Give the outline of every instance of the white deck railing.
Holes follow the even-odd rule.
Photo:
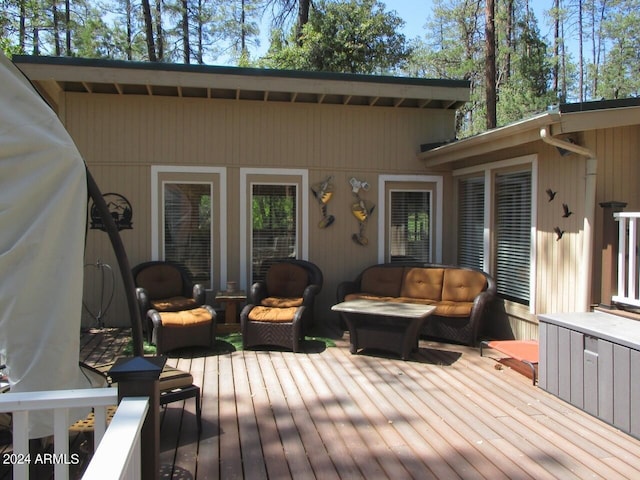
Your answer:
[[[613,214],[619,223],[618,269],[617,294],[613,296],[613,302],[629,305],[636,307],[640,307],[640,273],[638,253],[639,240],[638,235],[638,223],[640,219],[640,212],[618,212]]]
[[[29,478],[29,464],[38,460],[42,463],[53,463],[55,479],[69,479],[69,466],[75,459],[69,452],[69,410],[73,408],[86,407],[94,407],[94,443],[96,450],[83,478],[91,479],[96,478],[140,478],[141,461],[140,456],[140,433],[148,407],[148,397],[123,398],[107,429],[107,406],[117,405],[117,388],[94,388],[90,389],[10,393],[0,394],[0,412],[12,412],[13,452],[7,461],[13,464],[13,478],[17,480]],[[37,459],[29,457],[28,425],[29,411],[46,410],[52,411],[54,418],[54,455]]]

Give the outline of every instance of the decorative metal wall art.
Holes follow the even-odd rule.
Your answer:
[[[568,218],[574,213],[570,209],[567,203],[562,203],[562,209],[563,211],[562,218]],[[556,235],[556,241],[560,241],[562,238],[565,232],[560,226],[555,226],[554,231]],[[551,189],[552,188],[547,188],[546,191],[548,198],[548,202],[552,202],[555,198],[558,192]]]
[[[361,180],[359,180],[354,177],[349,180],[349,182],[352,188],[352,194],[355,196],[356,200],[351,206],[351,212],[358,221],[359,227],[359,232],[352,235],[352,240],[356,243],[363,246],[368,245],[368,239],[364,233],[369,219],[375,208],[375,204],[367,200],[360,197],[360,190],[367,191],[370,187],[368,182]]]
[[[132,208],[130,202],[122,195],[115,193],[105,193],[103,197],[118,230],[132,229]],[[90,209],[90,217],[91,219],[90,228],[106,231],[106,227],[95,204],[92,202]]]
[[[314,196],[320,205],[321,209],[322,217],[321,221],[318,223],[318,227],[322,229],[329,227],[335,220],[335,216],[327,214],[327,205],[333,195],[333,185],[331,182],[334,176],[329,176],[322,182],[312,185],[311,189]]]

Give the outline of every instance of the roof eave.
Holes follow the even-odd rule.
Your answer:
[[[300,103],[328,103],[348,105],[381,106],[455,110],[469,100],[469,83],[464,81],[324,73],[204,66],[176,65],[81,59],[62,60],[57,57],[39,57],[17,56],[14,61],[30,80],[47,90],[81,91],[85,93],[141,94],[152,95],[192,96],[212,98],[243,99]]]
[[[554,112],[546,112],[546,113],[502,127],[486,131],[477,135],[449,143],[418,154],[418,159],[423,160],[426,167],[433,167],[442,166],[465,158],[515,146],[532,141],[539,140],[539,128],[555,124],[560,120],[559,114]]]

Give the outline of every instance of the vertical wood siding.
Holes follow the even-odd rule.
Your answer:
[[[332,174],[336,192],[327,210],[337,218],[327,230],[316,227],[321,218],[320,208],[313,196],[309,195],[309,259],[319,265],[326,277],[318,308],[328,317],[338,282],[355,277],[365,266],[377,261],[377,215],[375,211],[365,233],[371,242],[365,248],[351,241],[351,235],[359,230],[350,208],[353,197],[348,181],[352,177],[367,180],[372,188],[362,195],[377,203],[377,179],[380,174],[425,174],[423,165],[416,157],[420,144],[448,139],[453,136],[454,119],[451,111],[363,107],[158,97],[66,94],[65,111],[66,125],[103,192],[116,192],[126,197],[133,206],[133,230],[121,232],[132,266],[151,258],[151,230],[150,167],[154,165],[214,166],[227,168],[228,214],[227,236],[229,277],[238,278],[240,260],[239,241],[239,168],[244,167],[308,169],[310,186]],[[90,230],[87,240],[86,262],[93,263],[97,258],[116,267],[106,234]],[[108,315],[107,323],[111,325],[127,325],[122,292],[118,290],[115,302]],[[84,325],[92,321],[85,317]]]

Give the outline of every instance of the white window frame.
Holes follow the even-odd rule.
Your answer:
[[[182,174],[196,174],[219,175],[219,201],[217,206],[212,197],[212,205],[219,219],[221,227],[227,225],[227,194],[226,167],[206,167],[167,165],[151,165],[151,260],[162,260],[161,244],[160,240],[164,234],[164,228],[161,228],[159,219],[162,206],[157,200],[160,194],[163,184],[159,177],[163,174],[174,174],[178,176]],[[214,248],[218,249],[220,257],[219,276],[219,286],[227,284],[227,246],[225,228],[219,228],[219,238],[212,237],[212,248],[211,252],[213,256]],[[210,276],[212,285],[216,284],[214,274],[215,266],[212,261]],[[193,181],[170,180],[171,183],[209,183],[208,181],[194,182]],[[214,197],[218,197],[214,191]]]
[[[492,246],[493,239],[494,211],[493,199],[494,195],[494,175],[502,171],[516,167],[524,167],[529,166],[531,170],[531,235],[530,239],[531,243],[530,275],[529,286],[529,313],[536,314],[536,278],[537,272],[536,267],[537,247],[536,242],[537,220],[538,160],[537,155],[533,154],[524,156],[456,170],[451,173],[455,177],[476,175],[480,173],[484,174],[485,179],[484,186],[485,190],[484,195],[485,208],[484,229],[484,261],[483,270],[493,275],[494,253]],[[456,216],[458,211],[456,207]]]
[[[299,177],[300,190],[297,195],[300,222],[300,229],[299,250],[297,258],[308,261],[309,241],[308,229],[309,221],[309,189],[308,170],[304,169],[253,168],[240,168],[240,196],[239,200],[240,214],[240,285],[249,287],[250,278],[249,263],[251,259],[247,254],[251,239],[251,214],[249,210],[248,198],[254,184],[271,185],[291,185],[291,181],[286,181],[283,177]],[[250,180],[254,176],[264,177],[257,181]]]
[[[434,192],[432,188],[423,190],[431,190],[431,209],[432,213],[430,221],[431,235],[432,263],[442,263],[442,236],[443,214],[443,177],[434,175],[380,175],[378,179],[378,209],[379,213],[378,222],[378,262],[383,264],[386,260],[386,248],[388,236],[388,225],[386,221],[387,203],[388,201],[386,193],[387,189],[387,183],[405,183],[409,184],[422,183],[434,183],[436,187]],[[406,189],[400,187],[394,187],[393,190],[416,190],[413,186]],[[435,200],[435,214],[433,206]]]

